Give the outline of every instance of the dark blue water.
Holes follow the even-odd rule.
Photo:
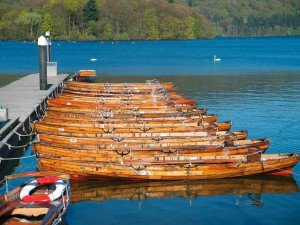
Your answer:
[[[232,75],[233,74],[238,75],[263,73],[296,72],[300,70],[300,37],[293,37],[283,38],[276,37],[272,38],[226,38],[211,40],[187,41],[160,41],[116,42],[52,42],[52,61],[58,61],[58,70],[60,73],[69,72],[74,72],[81,69],[95,69],[97,74],[112,75],[220,75]],[[0,73],[25,73],[25,74],[38,72],[38,48],[37,43],[29,42],[0,42],[0,58],[1,66]],[[221,59],[221,62],[214,63],[213,58],[214,55]],[[91,57],[97,59],[97,61],[90,61]]]
[[[206,107],[209,113],[218,113],[219,121],[232,120],[233,124],[232,130],[245,129],[249,130],[249,138],[260,138],[267,137],[271,139],[271,144],[267,152],[272,153],[300,152],[300,37],[288,38],[233,38],[202,41],[138,42],[101,43],[97,42],[53,42],[53,60],[58,62],[58,72],[72,72],[82,69],[96,69],[98,82],[125,82],[144,81],[155,77],[163,81],[173,81],[186,96],[196,99],[199,108]],[[124,225],[141,224],[173,225],[178,224],[202,224],[209,225],[220,224],[237,225],[244,224],[267,225],[300,224],[300,200],[300,164],[294,168],[294,175],[290,177],[258,177],[250,179],[233,179],[191,182],[169,182],[133,183],[73,182],[71,203],[66,220],[69,225],[86,224],[120,224]],[[0,74],[9,73],[13,74],[38,72],[36,43],[0,42]],[[36,170],[36,158],[26,158],[17,163],[11,173]],[[15,56],[16,48],[22,48],[23,57]],[[213,63],[213,54],[222,59],[220,62]],[[32,155],[30,146],[24,154],[28,156]],[[91,62],[90,58],[97,58],[97,62]]]

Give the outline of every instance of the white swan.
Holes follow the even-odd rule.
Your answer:
[[[97,61],[97,59],[95,58],[91,58],[90,61]]]
[[[216,58],[216,55],[214,55],[214,62],[221,61],[221,59],[220,58]]]

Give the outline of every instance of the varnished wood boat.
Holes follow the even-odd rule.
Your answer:
[[[119,124],[120,125],[139,124],[143,124],[145,123],[150,125],[151,124],[163,126],[172,126],[175,124],[179,124],[183,126],[190,124],[197,124],[199,125],[205,123],[212,123],[217,122],[217,115],[205,115],[200,117],[198,116],[187,118],[182,117],[176,118],[168,117],[160,119],[158,118],[147,118],[143,119],[135,118],[137,119],[127,118],[122,119],[116,118],[106,119],[101,116],[95,117],[91,117],[87,115],[78,113],[52,113],[53,111],[49,113],[45,112],[44,118],[51,120],[62,120],[69,121],[70,123],[74,122],[76,123],[84,121],[84,122],[99,123]],[[80,118],[73,117],[75,116]]]
[[[198,120],[194,121],[188,121],[184,123],[180,122],[175,123],[169,121],[167,122],[145,121],[139,123],[138,121],[122,122],[115,123],[110,121],[102,122],[95,121],[75,120],[70,120],[45,117],[41,121],[50,125],[71,126],[86,128],[98,128],[99,132],[98,133],[104,132],[109,133],[113,132],[117,133],[121,130],[122,133],[126,132],[167,132],[171,132],[198,131],[229,131],[232,125],[231,121],[220,122],[202,123]]]
[[[5,176],[6,182],[6,193],[0,196],[0,223],[6,225],[29,224],[43,224],[47,225],[56,224],[63,222],[70,200],[70,191],[69,176],[65,174],[50,172],[30,172],[18,174]],[[11,186],[11,184],[16,185],[17,179],[21,179],[23,183],[25,178],[30,180],[12,190],[8,190]],[[14,182],[10,181],[14,178]]]
[[[156,139],[150,138],[127,138],[121,137],[117,135],[111,138],[89,137],[79,137],[60,135],[51,134],[43,133],[38,133],[37,136],[37,140],[43,142],[68,146],[100,146],[106,146],[104,147],[113,146],[121,146],[131,148],[143,148],[168,147],[172,147],[176,148],[176,146],[181,147],[179,146],[200,145],[224,145],[224,140],[219,140],[216,138],[212,138],[210,139],[205,137],[195,138],[186,137],[178,138],[180,137],[169,138],[163,139],[158,136]]]
[[[98,202],[112,200],[138,200],[138,201],[156,198],[163,198],[182,197],[190,199],[195,199],[201,196],[226,195],[239,195],[239,197],[243,195],[246,197],[250,196],[249,200],[253,201],[254,205],[260,203],[261,199],[252,199],[253,195],[273,194],[291,194],[300,191],[296,182],[292,175],[288,176],[263,175],[244,178],[221,179],[203,180],[175,181],[157,181],[141,182],[111,181],[107,182],[94,180],[95,181],[75,181],[71,182],[71,187],[72,191],[71,202],[73,204],[86,201],[93,202]]]
[[[83,82],[69,81],[69,82],[65,84],[65,88],[69,88],[75,90],[85,91],[102,92],[123,93],[129,93],[133,94],[138,93],[148,94],[155,93],[168,92],[172,92],[172,91],[176,92],[178,91],[174,84],[170,82],[168,83],[134,83],[131,84],[127,83],[93,83]]]
[[[129,112],[133,110],[147,110],[167,112],[170,111],[186,111],[196,109],[196,104],[185,104],[167,105],[159,103],[147,103],[136,105],[115,104],[104,104],[96,102],[75,101],[71,101],[60,99],[48,99],[47,102],[48,106],[76,107],[83,108],[88,108],[101,110],[106,109],[114,110],[117,109]]]
[[[126,89],[151,89],[161,89],[176,88],[173,82],[160,82],[157,80],[153,81],[151,81],[136,83],[112,83],[104,82],[106,83],[90,82],[84,82],[70,81],[64,85],[68,86],[82,87],[91,88],[102,88],[111,89],[115,88]]]
[[[118,96],[123,98],[127,98],[132,96],[136,96],[138,98],[143,95],[151,95],[152,97],[156,97],[173,98],[183,98],[184,96],[180,93],[179,93],[175,87],[168,90],[164,89],[145,89],[117,88],[100,88],[73,86],[69,86],[69,85],[64,87],[64,89],[63,93],[65,94],[66,92],[88,96],[107,96],[111,95]]]
[[[138,99],[139,98],[124,98],[108,97],[108,96],[100,98],[101,97],[91,97],[78,95],[76,96],[69,96],[64,94],[62,95],[57,95],[56,98],[68,101],[76,101],[91,102],[95,102],[103,104],[114,104],[121,105],[144,106],[152,106],[150,105],[157,106],[161,105],[165,106],[180,105],[184,104],[187,105],[195,104],[195,99],[185,99],[187,98],[173,99],[166,98],[148,97],[142,96]]]
[[[75,86],[94,87],[103,87],[110,88],[114,87],[129,88],[148,88],[152,89],[154,88],[158,88],[175,87],[174,83],[170,81],[168,82],[161,82],[155,79],[156,80],[149,80],[145,82],[136,83],[138,82],[132,83],[127,83],[129,82],[123,83],[110,83],[106,82],[104,83],[100,83],[92,82],[94,83],[88,82],[84,82],[70,81],[66,84],[69,85]]]
[[[202,114],[195,115],[188,113],[182,114],[179,116],[164,116],[163,114],[159,116],[146,118],[134,118],[132,114],[131,114],[126,118],[124,114],[120,114],[124,116],[123,118],[119,118],[115,116],[117,114],[113,114],[111,118],[106,112],[108,118],[99,113],[93,113],[71,112],[65,112],[49,110],[45,110],[44,117],[53,118],[57,118],[71,120],[79,120],[92,121],[105,122],[109,121],[113,123],[122,122],[129,122],[133,123],[135,122],[140,123],[154,121],[160,121],[161,123],[168,122],[180,122],[183,124],[190,121],[197,120],[201,123],[206,122],[216,122],[218,118],[218,114],[206,114],[202,115]]]
[[[226,158],[230,155],[247,154],[252,154],[256,152],[263,152],[269,147],[269,142],[266,138],[266,140],[248,142],[233,146],[213,145],[192,145],[186,146],[164,147],[145,147],[141,148],[133,147],[126,147],[118,145],[111,145],[101,149],[97,148],[97,146],[87,145],[68,145],[64,143],[36,142],[34,144],[34,151],[39,155],[46,155],[55,157],[70,158],[77,160],[83,160],[103,162],[119,162],[125,159],[135,160],[138,159],[146,159],[156,157],[171,157],[179,159],[186,159],[190,157],[201,159],[214,159],[215,156],[222,156]]]
[[[150,138],[157,141],[168,138],[177,137],[181,137],[200,138],[212,140],[224,140],[235,139],[239,140],[246,139],[249,133],[245,130],[237,131],[196,131],[176,132],[171,130],[164,132],[130,132],[126,129],[119,129],[119,133],[114,132],[110,133],[105,132],[100,128],[75,126],[63,125],[64,124],[54,125],[42,120],[42,121],[34,123],[34,131],[38,133],[44,133],[62,135],[66,136],[83,137],[94,137],[115,139],[130,138]]]
[[[37,140],[43,142],[53,144],[59,146],[65,146],[77,148],[96,149],[106,149],[104,148],[112,149],[116,148],[135,149],[143,149],[166,148],[174,148],[174,149],[183,147],[188,148],[188,146],[216,146],[230,146],[249,145],[253,144],[259,147],[264,150],[268,148],[270,140],[266,138],[262,139],[242,140],[234,140],[230,138],[230,135],[228,140],[223,140],[204,138],[194,139],[187,137],[178,138],[170,139],[166,141],[160,139],[159,137],[155,139],[153,138],[124,138],[117,135],[110,138],[86,137],[79,137],[59,135],[43,133],[39,133],[37,136]]]
[[[172,92],[166,92],[162,91],[159,93],[155,92],[155,93],[148,94],[140,93],[131,93],[127,91],[116,93],[112,93],[108,90],[104,92],[95,91],[87,89],[83,90],[80,88],[64,87],[62,94],[68,96],[85,96],[102,98],[111,97],[119,98],[127,100],[136,99],[148,99],[148,98],[152,99],[154,98],[164,100],[168,99],[170,100],[174,100],[182,98],[184,98],[184,95],[180,93],[174,91]]]
[[[80,113],[88,115],[92,117],[96,116],[100,116],[106,119],[118,118],[121,119],[127,118],[135,120],[137,118],[143,119],[146,118],[158,118],[171,117],[194,116],[198,116],[205,115],[208,111],[205,109],[199,109],[183,111],[179,109],[175,110],[158,111],[151,109],[145,109],[133,108],[130,110],[124,110],[103,108],[99,109],[93,108],[73,107],[53,106],[48,106],[47,110],[52,111],[61,112],[76,113]]]
[[[83,98],[94,99],[98,99],[100,103],[101,102],[105,102],[106,99],[117,100],[121,100],[125,102],[128,101],[151,101],[149,100],[156,101],[173,101],[175,102],[186,97],[182,94],[177,92],[173,92],[169,94],[165,93],[146,94],[114,93],[97,93],[85,91],[78,91],[67,88],[65,88],[61,93],[62,96],[70,97],[74,98],[78,97]]]
[[[61,171],[69,174],[73,178],[99,179],[130,180],[179,180],[202,179],[211,179],[222,178],[241,177],[260,174],[273,173],[285,171],[291,172],[293,167],[299,162],[300,155],[296,153],[290,153],[288,154],[263,154],[259,157],[248,158],[248,156],[243,155],[239,155],[235,158],[231,157],[227,159],[220,159],[216,158],[211,160],[165,160],[132,160],[124,161],[117,163],[99,163],[91,161],[76,161],[71,158],[58,158],[47,156],[38,156],[38,163],[39,169],[43,171]]]

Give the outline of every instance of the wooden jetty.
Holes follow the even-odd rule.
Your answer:
[[[71,78],[68,74],[63,74],[55,76],[48,76],[48,90],[40,90],[39,81],[39,74],[31,74],[0,88],[0,105],[8,111],[8,118],[4,121],[3,119],[0,124],[0,156],[2,160],[8,157],[15,148],[25,147],[31,139],[32,126],[32,122],[38,119],[40,115],[42,115],[46,107],[46,100],[51,97],[54,97],[61,89],[66,81]],[[0,163],[1,167],[3,163]]]

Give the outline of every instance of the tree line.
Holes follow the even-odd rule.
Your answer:
[[[215,26],[217,36],[293,36],[300,35],[300,0],[167,0],[172,2],[190,7],[195,11],[202,14],[212,22]]]
[[[53,39],[60,40],[145,40],[194,39],[213,38],[215,35],[214,25],[201,14],[194,11],[190,8],[180,4],[171,4],[162,0],[66,0],[0,0],[0,39],[4,40],[21,39],[35,39],[46,31],[50,31]]]
[[[209,39],[218,36],[271,36],[300,35],[300,2],[296,0],[181,0],[0,0],[0,40],[35,40],[46,31],[51,31],[51,39],[60,40],[168,40],[199,39]]]

